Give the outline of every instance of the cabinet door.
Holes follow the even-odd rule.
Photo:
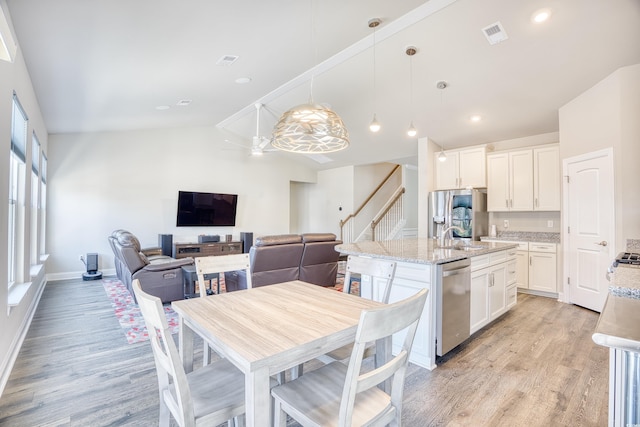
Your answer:
[[[476,149],[463,150],[459,152],[459,177],[458,188],[465,188],[470,187],[477,188],[483,188],[487,186],[486,181],[486,160],[485,147],[475,148]]]
[[[506,269],[506,262],[498,265],[491,267],[489,286],[489,299],[490,319],[492,320],[502,314],[506,311],[506,280],[507,276]]]
[[[552,253],[536,252],[529,252],[529,289],[547,292],[557,292],[556,261],[556,254]]]
[[[470,333],[474,333],[488,323],[490,319],[489,314],[489,268],[485,268],[471,273],[470,306]]]
[[[492,154],[487,156],[487,211],[509,211],[509,158],[507,153],[501,153],[499,154]]]
[[[522,288],[529,288],[529,251],[517,251],[516,256],[516,281],[517,287]]]
[[[543,148],[537,148],[533,150],[534,172],[534,210],[541,211],[560,211],[561,176],[560,172],[559,149],[558,146]]]
[[[532,150],[521,150],[523,151],[509,152],[510,163],[509,161],[510,171],[510,196],[509,207],[511,211],[533,211],[533,159]]]
[[[446,160],[442,162],[437,159],[437,153],[434,159],[436,172],[436,187],[438,190],[455,189],[460,187],[458,185],[459,181],[459,152],[445,152],[447,156]]]

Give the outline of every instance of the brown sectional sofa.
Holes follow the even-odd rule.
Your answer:
[[[292,280],[301,280],[321,286],[334,286],[336,279],[339,253],[335,251],[335,246],[342,243],[333,233],[306,233],[301,235],[297,234],[275,235],[258,237],[250,250],[251,278],[253,288]],[[244,272],[240,271],[225,274],[226,288],[228,292],[246,288],[246,276]]]

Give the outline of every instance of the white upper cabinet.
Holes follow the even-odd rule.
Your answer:
[[[487,186],[486,177],[486,157],[485,146],[461,150],[445,151],[447,157],[446,161],[442,162],[437,159],[437,153],[434,159],[436,174],[436,190],[472,188],[484,188]]]
[[[519,150],[521,151],[505,152],[487,155],[487,211],[533,211],[533,157],[532,150]]]
[[[559,211],[561,203],[560,189],[561,185],[561,179],[559,153],[559,146],[551,146],[553,147],[533,148],[534,174],[534,210],[541,211]]]

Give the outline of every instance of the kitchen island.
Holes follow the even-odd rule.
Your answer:
[[[506,312],[516,303],[515,272],[515,251],[517,244],[507,243],[449,240],[439,243],[435,239],[417,238],[409,239],[382,241],[368,241],[337,245],[336,250],[342,254],[372,258],[378,258],[396,261],[397,267],[391,291],[390,303],[409,297],[424,288],[429,289],[429,296],[415,338],[410,361],[429,370],[436,368],[437,304],[440,280],[439,274],[441,265],[460,260],[471,259],[470,308],[470,329],[472,333],[485,326]],[[361,294],[366,297],[380,298],[380,287],[366,278],[362,278]],[[393,351],[398,352],[404,336],[393,336]]]
[[[619,265],[611,276],[609,292],[592,338],[595,343],[610,348],[609,387],[609,426],[627,426],[640,424],[640,271],[640,267],[636,266],[628,267]]]

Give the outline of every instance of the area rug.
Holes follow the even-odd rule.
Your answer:
[[[138,306],[134,301],[132,296],[127,288],[119,279],[102,279],[104,288],[110,300],[116,316],[129,344],[141,342],[148,340],[149,338],[142,314]],[[164,309],[169,327],[172,334],[178,332],[179,324],[178,315],[171,309],[170,304],[165,304]]]

